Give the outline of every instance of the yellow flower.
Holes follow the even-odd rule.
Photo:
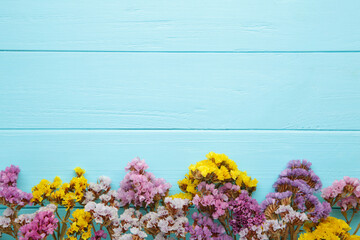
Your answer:
[[[192,200],[192,195],[189,193],[177,193],[179,194],[175,194],[168,197],[170,197],[174,199],[176,198],[187,199]]]
[[[357,239],[357,237],[351,236],[349,232],[351,229],[348,224],[344,221],[333,217],[329,217],[324,220],[321,221],[314,231],[310,231],[311,226],[306,226],[305,229],[307,232],[300,235],[299,240],[323,240],[321,239],[331,240],[340,239],[340,237],[338,236],[342,236],[341,240],[342,239]]]
[[[76,167],[74,170],[78,177],[79,177],[85,174],[86,171],[85,170],[80,168],[81,167]]]
[[[91,231],[90,230],[82,234],[82,239],[86,240],[90,238],[91,236]]]
[[[76,235],[74,236],[81,235],[82,240],[83,239],[87,239],[91,237],[91,231],[92,227],[91,224],[92,218],[90,213],[85,211],[84,209],[76,209],[72,214],[72,218],[69,220],[72,222],[70,227],[67,232],[68,237],[71,238],[71,235]]]
[[[70,193],[66,193],[62,198],[62,205],[64,205],[67,209],[71,208],[75,206],[76,200],[77,199],[75,193],[69,192]]]
[[[44,179],[42,179],[39,184],[33,187],[32,189],[33,197],[32,201],[33,203],[38,204],[42,203],[42,201],[46,200],[50,195],[52,193],[51,184],[48,180]]]
[[[61,181],[60,177],[56,176],[54,179],[53,183],[51,184],[51,188],[54,188],[55,189],[60,187],[62,183],[62,179]]]
[[[239,185],[242,189],[246,189],[250,193],[256,189],[257,181],[256,179],[251,179],[251,177],[247,176],[246,172],[241,172],[234,161],[230,159],[224,154],[219,154],[211,152],[206,155],[206,159],[198,162],[189,166],[189,173],[184,176],[186,177],[178,182],[180,189],[186,193],[197,194],[197,185],[201,182],[213,183],[220,184],[230,183]]]
[[[236,184],[241,187],[250,188],[254,188],[256,187],[258,182],[257,179],[251,179],[251,177],[247,175],[247,173],[245,170],[244,172],[240,172],[240,173],[237,179],[236,180]]]

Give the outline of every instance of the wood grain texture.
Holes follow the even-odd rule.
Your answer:
[[[248,171],[249,175],[259,180],[259,185],[255,196],[258,200],[262,200],[268,192],[272,191],[272,185],[281,171],[285,168],[288,161],[294,159],[307,159],[313,162],[313,169],[322,179],[324,186],[330,185],[333,181],[346,175],[354,177],[360,177],[360,169],[358,165],[360,150],[360,132],[356,132],[270,131],[126,131],[107,131],[103,130],[93,131],[80,130],[56,131],[19,131],[0,131],[0,170],[11,164],[19,164],[22,170],[19,184],[23,189],[28,191],[43,178],[52,180],[57,174],[68,181],[74,174],[72,169],[78,166],[85,168],[90,181],[95,181],[98,176],[107,175],[113,179],[113,187],[117,188],[120,181],[124,176],[124,168],[129,160],[137,156],[145,158],[151,171],[158,177],[164,178],[173,185],[172,193],[178,192],[177,181],[185,176],[189,165],[205,158],[205,154],[211,151],[224,153],[237,162],[239,169]]]
[[[76,1],[68,0],[55,2],[44,0],[35,1],[23,0],[1,0],[0,5],[0,49],[82,50],[137,51],[319,51],[360,50],[360,35],[358,10],[360,6],[360,2],[356,0],[341,2],[334,0],[320,0],[316,1],[306,0],[270,0],[264,1],[244,0],[240,1],[234,0],[219,1],[215,0],[206,0],[194,1],[190,0],[176,1],[155,0],[151,1],[128,0],[124,1],[112,0],[105,1],[97,0]]]
[[[100,53],[8,53],[1,52],[0,57],[0,128],[116,128],[147,129],[152,128],[171,129],[175,128],[186,129],[315,129],[360,130],[360,108],[354,106],[360,105],[360,53],[324,54],[214,54]]]

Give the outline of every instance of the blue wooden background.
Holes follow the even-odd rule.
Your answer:
[[[259,186],[255,196],[260,202],[268,193],[279,172],[284,169],[288,161],[294,159],[307,159],[313,162],[313,168],[320,176],[325,186],[344,176],[360,177],[360,1],[310,0],[187,0],[175,1],[153,0],[64,0],[60,1],[0,0],[0,170],[11,164],[19,165],[22,170],[19,182],[22,189],[28,191],[43,178],[52,179],[56,174],[68,181],[73,175],[73,167],[80,166],[87,170],[86,176],[93,182],[99,175],[109,175],[113,180],[113,187],[117,188],[125,173],[124,168],[129,160],[137,156],[146,159],[152,172],[173,184],[172,193],[179,192],[176,182],[184,176],[190,164],[202,159],[210,151],[225,153],[237,162],[240,168],[259,180]]]

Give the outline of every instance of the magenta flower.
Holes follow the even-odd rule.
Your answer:
[[[240,195],[236,199],[231,202],[231,207],[233,211],[233,219],[230,220],[230,225],[232,226],[234,233],[238,234],[242,231],[247,230],[247,234],[249,234],[247,239],[252,239],[253,235],[257,235],[257,233],[252,231],[253,227],[259,226],[265,221],[265,217],[261,210],[260,206],[256,200],[250,197],[246,191],[242,191]]]
[[[55,217],[54,213],[51,211],[41,211],[36,214],[34,218],[31,222],[20,227],[19,239],[22,240],[36,240],[45,239],[45,238],[53,233],[57,226],[58,221]]]
[[[105,239],[107,238],[107,232],[106,234],[104,230],[99,230],[95,232],[95,236],[92,237],[91,240],[101,240],[102,238]]]

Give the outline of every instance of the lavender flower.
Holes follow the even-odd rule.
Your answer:
[[[288,168],[281,172],[278,179],[274,184],[275,192],[267,195],[265,200],[261,203],[261,209],[263,210],[267,220],[264,224],[263,228],[265,233],[272,238],[279,239],[280,237],[287,238],[290,233],[291,240],[292,239],[296,238],[301,228],[308,219],[316,223],[328,216],[331,210],[330,204],[326,202],[322,203],[313,194],[320,189],[322,185],[319,177],[311,169],[311,163],[305,160],[293,160],[288,163]]]
[[[190,234],[190,239],[193,240],[202,240],[206,239],[221,240],[232,240],[232,237],[228,236],[225,231],[224,227],[215,223],[212,219],[201,214],[196,212],[192,215],[192,220],[193,218],[194,222],[192,226],[188,225],[187,230]]]

